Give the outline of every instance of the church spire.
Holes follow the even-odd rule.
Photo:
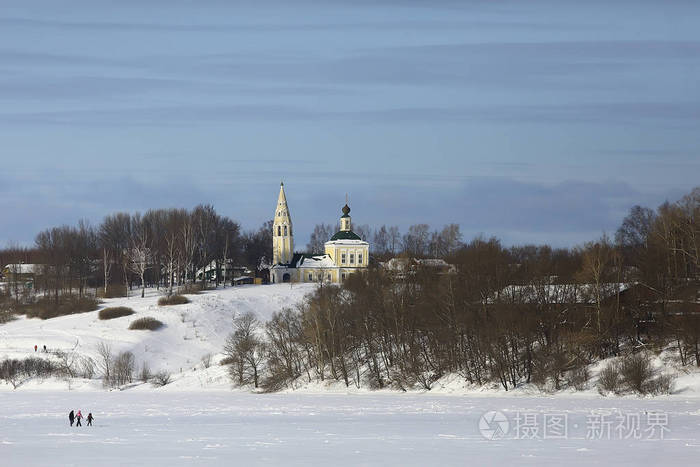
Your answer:
[[[291,262],[293,254],[293,237],[291,217],[288,206],[283,181],[280,185],[280,189],[273,225],[273,264],[287,264]]]

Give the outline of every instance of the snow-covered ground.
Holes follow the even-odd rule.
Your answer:
[[[0,326],[0,358],[23,358],[34,355],[34,344],[42,350],[44,345],[50,350],[73,351],[78,354],[96,358],[97,344],[103,341],[109,343],[115,353],[128,350],[134,353],[138,367],[145,360],[153,371],[165,370],[175,373],[185,372],[199,364],[204,355],[221,353],[226,338],[232,330],[232,319],[234,315],[252,312],[262,321],[267,321],[273,314],[285,307],[292,307],[314,288],[313,284],[280,284],[260,286],[253,285],[222,288],[197,295],[187,295],[192,303],[172,306],[158,306],[157,301],[161,295],[155,289],[147,289],[147,296],[142,299],[139,291],[133,291],[134,296],[128,298],[106,299],[99,308],[122,306],[131,307],[136,313],[132,315],[110,320],[98,320],[98,311],[55,318],[47,320],[21,318]],[[165,323],[165,327],[154,332],[129,330],[129,324],[136,319],[147,316],[153,317]]]
[[[673,395],[645,398],[631,396],[602,398],[593,385],[585,392],[563,391],[551,396],[525,386],[505,394],[498,386],[470,387],[457,375],[449,375],[437,382],[431,392],[402,393],[344,387],[342,383],[302,383],[294,390],[268,395],[233,389],[224,367],[216,364],[227,335],[231,332],[233,315],[252,311],[263,321],[286,306],[293,306],[314,288],[310,284],[231,287],[188,297],[193,301],[185,305],[158,307],[156,291],[149,291],[147,298],[109,299],[102,306],[129,306],[137,314],[112,320],[99,321],[98,311],[46,320],[21,318],[0,327],[0,358],[34,356],[33,345],[95,356],[98,341],[109,341],[115,352],[129,350],[135,353],[138,365],[147,360],[152,370],[165,369],[173,373],[173,382],[162,388],[140,383],[108,392],[97,379],[32,379],[15,390],[8,384],[0,384],[0,465],[83,465],[97,462],[102,465],[434,465],[695,465],[700,457],[700,378],[696,372],[675,368],[662,354],[654,364],[679,373]],[[72,408],[95,414],[95,427],[69,428],[66,415]],[[132,320],[149,315],[167,324],[156,332],[127,330]],[[202,365],[201,356],[216,354],[210,367]]]
[[[676,399],[613,399],[561,397],[444,396],[428,394],[281,394],[263,395],[240,392],[189,392],[87,391],[26,391],[0,392],[0,452],[3,466],[38,465],[305,465],[509,465],[696,465],[700,455],[700,408],[697,403]],[[94,427],[68,427],[67,414],[72,408],[95,414]],[[495,426],[504,427],[505,437],[493,436]],[[618,428],[618,413],[630,421]],[[557,430],[557,426],[566,427],[566,433]],[[487,413],[503,414],[497,419]]]

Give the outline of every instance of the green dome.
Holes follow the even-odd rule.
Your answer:
[[[331,237],[330,241],[343,240],[362,240],[358,235],[351,231],[340,231]]]

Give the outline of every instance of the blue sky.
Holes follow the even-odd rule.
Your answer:
[[[459,222],[467,239],[479,234],[500,236],[507,244],[537,242],[569,247],[614,231],[633,204],[652,206],[680,197],[700,182],[700,2],[428,1],[177,1],[2,1],[0,17],[0,243],[30,244],[40,229],[85,218],[97,224],[107,213],[210,203],[251,230],[273,215],[280,178],[284,179],[299,245],[305,243],[315,223],[336,221],[348,192],[355,222],[369,225],[428,223],[435,227]]]

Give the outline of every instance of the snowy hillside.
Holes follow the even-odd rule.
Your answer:
[[[134,315],[108,320],[99,320],[97,311],[60,317],[47,320],[21,318],[0,327],[0,359],[9,358],[21,359],[35,354],[34,345],[39,346],[39,357],[45,344],[48,350],[74,351],[78,354],[96,358],[97,343],[104,341],[110,344],[114,352],[130,351],[135,355],[138,368],[145,360],[152,371],[167,370],[175,375],[190,370],[199,364],[203,355],[220,353],[226,339],[232,328],[232,316],[252,311],[262,322],[268,320],[273,314],[285,307],[292,307],[314,288],[314,284],[280,284],[260,286],[253,285],[214,290],[197,295],[187,295],[192,303],[169,306],[160,306],[156,303],[161,295],[154,290],[149,290],[145,298],[135,297],[104,300],[99,308],[124,306],[134,309]],[[128,330],[130,322],[145,316],[156,318],[166,325],[157,331]],[[33,381],[28,386],[39,385],[43,382]]]

